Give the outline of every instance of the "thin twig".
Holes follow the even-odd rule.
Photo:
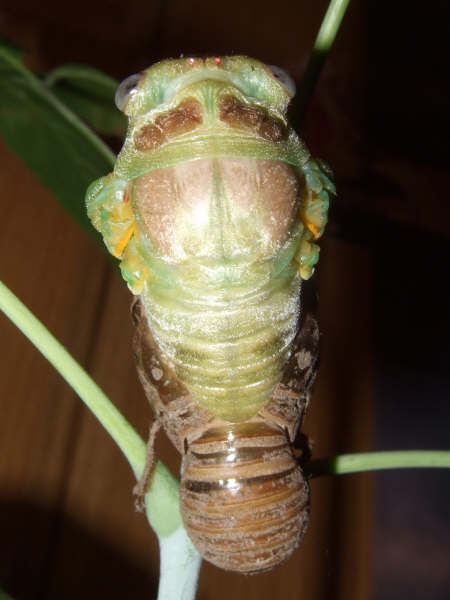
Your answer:
[[[300,84],[298,90],[297,94],[292,101],[290,110],[292,125],[298,130],[302,125],[304,118],[323,66],[331,48],[347,8],[349,0],[331,0],[315,41],[311,55]]]
[[[0,308],[49,361],[74,390],[98,419],[117,444],[128,461],[137,479],[139,479],[144,469],[146,452],[145,443],[130,424],[99,387],[62,345],[15,295],[0,281]],[[152,508],[147,514],[151,524],[158,535],[168,535],[181,525],[178,496],[178,482],[164,465],[158,460],[153,473],[151,489],[146,495],[146,505]]]
[[[370,452],[339,455],[324,459],[320,459],[312,461],[305,466],[305,471],[309,476],[314,477],[329,475],[336,475],[366,471],[375,470],[406,468],[450,468],[450,450],[398,450],[394,451],[388,451]]]

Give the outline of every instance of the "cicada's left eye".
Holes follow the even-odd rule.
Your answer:
[[[267,65],[268,68],[273,76],[281,83],[285,86],[291,96],[294,97],[296,92],[296,85],[292,77],[283,69],[277,66],[273,65]]]
[[[116,91],[115,96],[115,103],[118,109],[122,111],[124,108],[129,98],[131,93],[136,90],[137,87],[143,76],[141,73],[131,75],[121,82]]]

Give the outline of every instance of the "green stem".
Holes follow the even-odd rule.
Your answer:
[[[92,379],[73,358],[61,344],[13,293],[0,281],[0,307],[11,320],[50,362],[64,378],[96,416],[118,445],[131,465],[134,473],[138,477],[142,471],[145,463],[145,445],[143,441],[131,426]]]
[[[315,41],[311,55],[307,66],[299,87],[299,90],[291,105],[292,121],[296,129],[299,129],[302,123],[323,66],[333,43],[347,8],[349,0],[331,0]]]
[[[101,389],[45,327],[13,293],[0,281],[0,307],[4,312],[50,362],[81,398],[109,433],[122,451],[129,463],[136,477],[140,477],[145,465],[146,455],[145,444],[130,424],[111,402]],[[159,537],[168,535],[180,527],[182,522],[179,510],[178,483],[165,466],[158,461],[153,472],[150,489],[146,495],[147,516],[151,525]]]
[[[29,339],[67,381],[98,419],[120,448],[130,464],[136,478],[140,477],[144,468],[146,457],[145,444],[133,428],[92,379],[45,327],[13,293],[0,281],[0,307],[11,320]],[[157,600],[193,600],[201,561],[200,557],[188,539],[183,527],[179,506],[178,483],[164,464],[158,461],[153,471],[150,487],[145,497],[147,519],[158,537],[161,553],[161,578],[160,587],[162,595]],[[180,552],[177,561],[173,563],[174,550],[173,539],[181,541]],[[171,581],[183,581],[184,596],[178,594],[176,588],[170,586]]]
[[[337,475],[372,470],[376,470],[400,468],[450,468],[450,450],[401,450],[397,451],[389,451],[371,452],[339,455],[331,458],[314,460],[305,465],[305,472],[312,477],[328,475]]]
[[[184,529],[180,528],[170,535],[160,539],[160,575],[158,593],[158,600],[193,600],[195,597],[201,563],[201,557],[193,546]]]

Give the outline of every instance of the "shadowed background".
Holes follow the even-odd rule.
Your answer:
[[[314,285],[318,290],[322,343],[322,361],[311,410],[303,430],[311,437],[315,457],[365,450],[448,446],[448,325],[449,204],[446,199],[450,181],[446,166],[449,154],[448,90],[446,86],[450,9],[447,2],[435,2],[429,12],[410,4],[352,0],[308,112],[303,134],[313,154],[324,158],[335,170],[339,196],[334,203]],[[158,545],[143,516],[135,513],[131,490],[134,483],[129,467],[112,441],[54,370],[5,318],[1,317],[0,406],[0,583],[15,599],[155,598],[158,578]],[[447,598],[449,586],[448,510],[450,495],[447,473],[410,471],[313,480],[311,526],[302,545],[289,562],[269,574],[251,577],[228,574],[205,564],[200,577],[198,600],[234,598],[285,600]],[[68,62],[88,63],[120,79],[160,59],[182,53],[247,54],[286,69],[299,80],[327,5],[326,1],[203,2],[80,1],[76,3],[1,0],[0,31],[26,51],[26,64],[40,73]],[[130,295],[106,252],[63,211],[56,200],[7,148],[1,145],[2,215],[0,245],[1,278],[73,353],[145,438],[151,414],[135,372],[131,348]],[[162,434],[158,443],[158,454],[177,473],[180,459]]]

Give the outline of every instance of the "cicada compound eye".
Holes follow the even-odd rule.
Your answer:
[[[281,68],[277,66],[273,65],[266,65],[274,77],[276,79],[285,86],[289,93],[291,97],[294,97],[296,93],[296,85],[294,79],[290,76],[288,72]]]
[[[143,76],[142,73],[137,73],[132,75],[131,75],[121,82],[118,87],[115,94],[115,103],[118,109],[122,111],[125,107],[131,95],[136,89]]]

